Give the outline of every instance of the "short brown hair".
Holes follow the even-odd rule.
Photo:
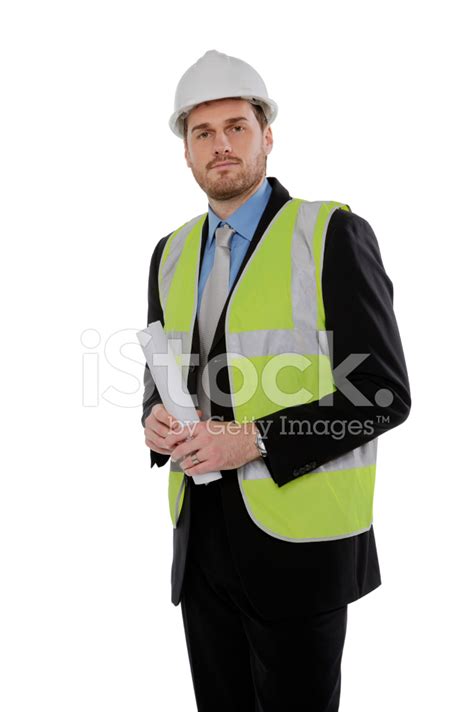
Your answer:
[[[261,105],[253,104],[255,103],[248,101],[254,113],[262,131],[264,130],[268,123],[265,113]],[[183,120],[183,127],[184,141],[187,137],[188,121],[186,115]]]

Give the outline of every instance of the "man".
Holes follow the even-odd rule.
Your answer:
[[[348,605],[382,584],[371,517],[377,436],[405,421],[411,406],[408,376],[393,307],[393,286],[383,267],[377,240],[368,222],[341,203],[294,199],[276,178],[266,177],[267,156],[274,146],[271,125],[278,111],[258,73],[243,61],[212,50],[206,53],[181,77],[169,126],[183,141],[186,162],[208,199],[208,212],[185,223],[157,243],[150,265],[147,324],[160,320],[169,337],[182,339],[183,353],[192,355],[184,379],[203,420],[186,430],[166,410],[146,368],[142,422],[153,465],[169,464],[170,511],[174,526],[172,601],[181,607],[198,710],[335,712],[339,707],[342,653],[345,639]],[[199,485],[199,475],[220,471],[221,479]]]

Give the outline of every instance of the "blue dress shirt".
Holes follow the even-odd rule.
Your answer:
[[[259,189],[245,202],[225,220],[216,215],[208,204],[208,234],[203,257],[198,287],[198,314],[205,283],[213,265],[215,252],[215,231],[218,226],[225,223],[230,225],[236,232],[232,235],[230,262],[229,290],[234,281],[258,224],[273,190],[266,177]]]

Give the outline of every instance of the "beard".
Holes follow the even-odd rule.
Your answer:
[[[234,168],[230,168],[227,172],[218,172],[213,169],[198,172],[191,166],[192,173],[197,183],[210,199],[222,201],[232,199],[248,192],[256,185],[266,173],[267,156],[262,149],[252,163],[244,167],[240,164]]]

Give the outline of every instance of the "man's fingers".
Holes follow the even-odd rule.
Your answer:
[[[157,416],[160,411],[167,411],[162,403],[158,403],[153,406],[151,412],[153,414],[154,414],[156,418]]]
[[[172,416],[162,403],[154,405],[149,415],[145,421],[145,437],[155,446],[151,449],[159,448],[155,451],[169,454],[179,444],[189,438],[191,430],[187,427],[183,427],[183,423]],[[203,413],[202,410],[197,408],[196,411],[200,419]]]
[[[172,418],[171,414],[167,410],[164,405],[160,403],[153,406],[151,413],[158,421],[168,424],[170,419]]]
[[[168,434],[173,432],[169,427],[165,425],[160,421],[155,420],[151,418],[149,423],[146,423],[146,427],[147,427],[158,436],[165,439]]]
[[[163,454],[171,454],[172,450],[179,444],[188,438],[188,434],[184,432],[170,444],[168,436],[171,431],[168,429],[163,436],[157,432],[156,425],[152,427],[146,427],[144,431],[145,441],[148,447]]]
[[[153,433],[154,437],[158,438],[157,444],[162,444],[166,441],[166,446],[168,446],[168,440],[169,436],[174,436],[178,441],[181,434],[183,440],[188,436],[188,432],[185,430],[174,430],[166,425],[161,421],[157,420],[153,417],[148,417],[145,422],[145,429]]]
[[[145,443],[147,447],[156,452],[162,454],[171,455],[171,450],[166,443],[164,438],[157,435],[154,431],[149,428],[145,428],[144,434],[145,436]]]
[[[179,421],[172,416],[167,410],[164,405],[160,403],[153,406],[151,413],[158,422],[162,423],[168,427],[168,428],[172,429],[179,425]]]
[[[145,421],[145,440],[147,445],[152,449],[163,454],[170,454],[177,445],[189,438],[189,429],[183,428],[181,423],[173,418],[173,424],[178,426],[174,431],[173,427],[168,427],[162,420],[158,420],[154,415],[150,415]]]

